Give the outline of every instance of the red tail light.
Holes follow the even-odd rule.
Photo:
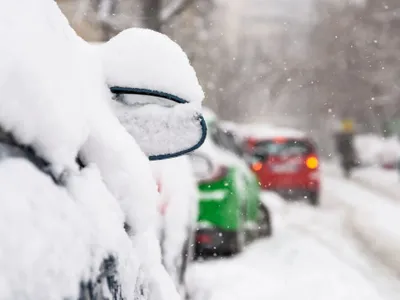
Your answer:
[[[275,142],[273,143],[279,144],[283,144],[287,142],[287,139],[283,137],[275,137],[273,141]]]
[[[198,234],[196,237],[196,242],[202,244],[208,244],[212,242],[211,236],[206,234]]]
[[[318,168],[319,166],[319,161],[317,157],[313,155],[308,157],[307,158],[305,162],[306,165],[308,169],[309,169],[313,170]]]
[[[251,169],[254,171],[256,171],[256,172],[261,170],[263,166],[263,163],[258,161],[259,162],[255,162],[251,165]]]

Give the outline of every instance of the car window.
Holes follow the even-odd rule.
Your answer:
[[[254,146],[253,153],[272,155],[285,156],[307,155],[314,152],[313,146],[309,143],[305,141],[298,140],[278,141],[274,141],[270,140],[268,141],[263,141],[258,143]]]
[[[235,154],[240,156],[241,154],[240,147],[236,144],[234,136],[230,133],[225,131],[216,124],[211,124],[213,125],[208,127],[208,128],[210,136],[214,143],[220,147]]]

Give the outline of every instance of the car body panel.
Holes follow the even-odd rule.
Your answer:
[[[305,191],[318,191],[320,184],[320,176],[318,162],[318,157],[315,150],[315,146],[308,139],[302,138],[290,138],[281,143],[284,145],[289,143],[306,146],[308,152],[287,154],[279,153],[274,153],[268,154],[266,158],[263,158],[258,161],[258,167],[252,166],[253,171],[257,176],[261,187],[264,189],[280,191],[282,190]],[[248,142],[250,155],[254,150],[254,145],[261,143],[270,143],[274,145],[279,143],[272,139],[265,139],[257,140],[253,139]],[[317,163],[317,167],[311,168],[307,166],[307,159],[315,159]]]
[[[203,146],[197,151],[208,157],[212,160],[214,165],[228,169],[226,176],[215,179],[199,182],[200,199],[199,204],[198,231],[215,232],[222,232],[227,234],[231,232],[245,233],[247,228],[257,228],[256,224],[258,218],[260,198],[260,189],[257,178],[249,169],[245,162],[237,156],[234,150],[224,143],[228,142],[222,132],[218,132],[218,121],[215,114],[203,112],[209,130],[209,134]]]
[[[240,194],[235,179],[237,170],[230,168],[226,176],[217,181],[200,183],[199,188],[200,196],[198,221],[200,224],[205,221],[220,229],[229,230],[238,230],[240,226],[240,219],[239,215],[241,204]]]

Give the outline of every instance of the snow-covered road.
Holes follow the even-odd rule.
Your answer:
[[[367,179],[374,177],[359,173],[353,181],[347,181],[330,169],[324,172],[322,203],[321,207],[315,209],[303,203],[287,203],[274,194],[266,193],[264,198],[273,212],[275,232],[273,238],[259,241],[251,245],[240,255],[234,258],[197,263],[190,268],[188,274],[188,287],[194,300],[236,300],[247,299],[251,300],[282,299],[319,300],[388,299],[399,299],[400,291],[400,265],[395,254],[400,252],[400,235],[395,231],[400,228],[398,218],[400,211],[395,195],[395,187],[389,196],[382,193],[383,187],[377,190],[375,186],[369,185]]]

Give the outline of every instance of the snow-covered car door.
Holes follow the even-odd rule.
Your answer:
[[[181,157],[163,161],[158,161],[152,162],[153,171],[159,183],[161,197],[160,198],[159,209],[162,241],[163,259],[165,265],[168,271],[174,279],[177,285],[181,284],[182,278],[180,278],[180,274],[185,258],[182,254],[185,249],[192,239],[197,217],[197,206],[198,196],[197,185],[187,156]]]

